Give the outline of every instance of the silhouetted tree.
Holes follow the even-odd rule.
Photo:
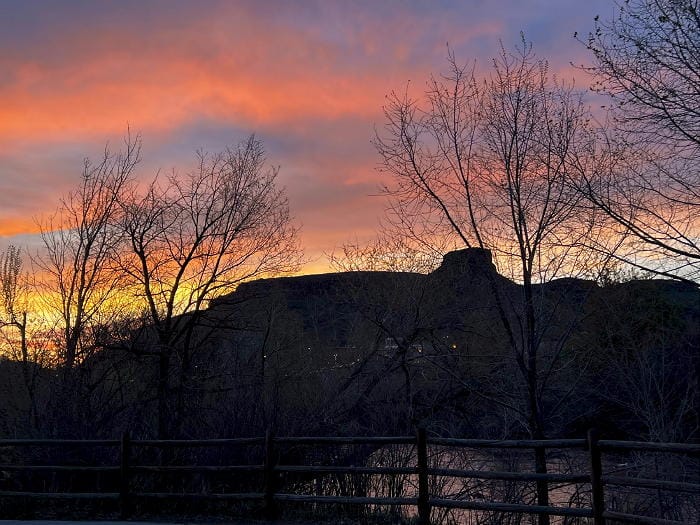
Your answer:
[[[474,77],[473,70],[458,65],[453,55],[449,55],[450,75],[430,81],[424,105],[408,97],[392,94],[385,109],[386,125],[374,142],[382,159],[382,170],[393,177],[385,188],[390,200],[394,227],[421,243],[429,243],[431,238],[450,239],[464,247],[490,249],[501,272],[523,283],[519,298],[508,294],[492,279],[492,290],[497,299],[497,311],[526,389],[526,402],[521,408],[517,399],[508,404],[521,415],[531,436],[541,439],[546,433],[546,417],[543,402],[551,369],[560,356],[567,338],[548,337],[549,321],[543,317],[535,288],[537,282],[546,282],[559,275],[581,270],[587,254],[577,248],[591,227],[569,179],[571,158],[579,152],[579,144],[589,140],[588,115],[580,96],[571,87],[549,79],[547,63],[536,59],[525,40],[514,55],[503,50],[494,61],[492,71],[483,81]],[[547,502],[546,487],[539,487],[538,501]],[[545,470],[544,456],[538,458],[538,470]],[[548,358],[546,366],[540,369],[545,353]]]
[[[24,362],[28,359],[26,335],[26,324],[27,308],[26,287],[22,282],[22,268],[23,264],[20,249],[11,244],[0,256],[0,296],[2,300],[3,315],[0,319],[0,328],[7,326],[16,328],[20,335],[20,354]]]
[[[61,366],[69,370],[90,354],[94,347],[88,336],[92,326],[106,322],[111,311],[110,303],[121,286],[122,274],[112,266],[113,253],[120,248],[121,234],[113,225],[120,210],[118,203],[132,180],[134,169],[140,158],[140,138],[126,137],[124,150],[113,155],[107,148],[99,162],[85,160],[79,188],[63,198],[55,214],[40,223],[40,235],[44,247],[34,259],[39,296],[49,313],[57,319],[56,347],[60,353]]]
[[[587,197],[612,220],[610,234],[627,237],[615,251],[615,256],[639,268],[648,269],[678,279],[697,280],[700,273],[700,225],[697,220],[700,210],[700,9],[696,0],[628,0],[618,3],[616,16],[610,20],[596,19],[595,26],[586,43],[593,56],[593,65],[585,68],[594,75],[593,89],[611,98],[610,112],[613,130],[608,139],[609,149],[615,150],[607,169],[585,173],[583,189]]]
[[[145,352],[157,357],[158,436],[163,437],[178,429],[171,428],[171,411],[175,412],[175,427],[181,424],[194,350],[200,345],[208,329],[221,328],[202,326],[202,315],[210,299],[232,291],[244,280],[295,270],[299,261],[296,228],[291,221],[286,193],[276,185],[278,168],[266,166],[265,152],[260,141],[252,137],[235,147],[213,155],[199,153],[197,168],[188,174],[174,173],[166,178],[158,177],[141,193],[137,191],[121,199],[121,220],[118,226],[127,239],[128,248],[118,253],[118,267],[128,278],[130,295],[145,314],[146,332],[153,340],[153,346]],[[177,383],[175,407],[170,404],[171,380]],[[179,378],[172,377],[174,370],[179,370]]]
[[[29,420],[31,429],[36,427],[37,406],[36,402],[37,364],[41,356],[30,350],[28,339],[28,325],[27,320],[28,306],[27,283],[22,271],[23,265],[21,250],[14,245],[10,245],[0,256],[0,298],[2,302],[2,314],[0,318],[0,331],[3,343],[2,348],[10,358],[21,362],[22,376],[29,400]]]

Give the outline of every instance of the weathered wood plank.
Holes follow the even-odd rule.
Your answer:
[[[343,466],[319,466],[315,465],[311,466],[297,465],[279,465],[274,467],[274,471],[279,472],[314,473],[360,474],[379,475],[404,475],[417,474],[419,470],[415,467],[365,467]]]
[[[429,470],[429,474],[438,476],[501,480],[526,481],[545,481],[565,483],[586,483],[590,482],[590,476],[587,474],[563,474],[549,473],[545,474],[537,473],[529,473],[498,471],[469,470],[438,468],[433,468]]]
[[[481,510],[510,512],[564,516],[589,517],[593,516],[591,509],[583,508],[567,508],[547,506],[517,504],[498,502],[489,502],[435,498],[431,498],[431,505],[436,507],[471,510]]]
[[[473,439],[441,438],[429,438],[429,445],[433,445],[453,447],[478,448],[533,448],[542,447],[550,449],[555,448],[584,448],[587,442],[583,439],[563,439],[541,440],[495,440]]]
[[[275,494],[275,500],[282,501],[309,503],[340,504],[377,505],[386,506],[399,505],[416,506],[418,502],[418,498],[395,498],[353,497],[331,496],[302,495],[298,494]]]

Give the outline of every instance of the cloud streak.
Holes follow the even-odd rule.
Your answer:
[[[447,41],[462,60],[476,59],[488,66],[488,57],[498,51],[498,41],[515,42],[522,28],[540,55],[552,59],[553,69],[573,76],[566,64],[583,56],[581,46],[571,38],[574,30],[586,31],[594,15],[607,8],[604,0],[582,6],[577,2],[483,2],[290,2],[208,2],[3,1],[0,12],[0,237],[35,231],[31,216],[50,211],[57,198],[77,182],[84,156],[99,156],[106,142],[117,144],[128,126],[143,134],[145,160],[139,171],[147,179],[159,168],[167,169],[191,161],[196,148],[217,149],[255,132],[266,142],[271,162],[282,165],[281,180],[288,189],[294,213],[304,225],[304,242],[312,258],[347,240],[370,235],[384,204],[371,195],[379,182],[371,140],[374,125],[382,126],[381,106],[388,91],[404,89],[408,81],[419,91],[430,74],[443,69]]]

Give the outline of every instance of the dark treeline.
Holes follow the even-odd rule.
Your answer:
[[[165,401],[158,400],[159,373],[157,357],[146,350],[158,344],[154,327],[124,330],[122,339],[110,338],[103,349],[69,370],[12,360],[0,361],[3,389],[2,434],[7,437],[116,437],[126,430],[141,438],[159,436],[159,426],[165,421],[168,437],[190,438],[260,436],[268,427],[283,435],[412,434],[416,426],[424,426],[437,435],[499,438],[530,436],[525,377],[518,370],[519,363],[500,320],[493,285],[515,318],[523,287],[497,274],[487,251],[469,249],[448,254],[439,268],[429,274],[367,271],[260,280],[241,285],[236,292],[218,299],[198,317],[191,336],[193,352],[186,371],[179,359],[170,366]],[[539,402],[547,437],[581,436],[590,426],[598,426],[610,437],[660,441],[695,440],[698,427],[698,330],[700,326],[700,291],[688,284],[654,279],[599,283],[577,279],[561,279],[536,287],[535,303],[541,320]]]
[[[432,273],[362,271],[257,280],[241,284],[235,292],[216,299],[192,325],[190,359],[186,368],[178,358],[170,364],[164,398],[159,398],[162,381],[155,329],[149,325],[113,330],[102,339],[103,347],[70,369],[14,360],[0,361],[4,401],[0,420],[2,437],[114,438],[126,431],[135,439],[163,436],[170,438],[259,437],[270,429],[277,435],[412,435],[421,426],[433,436],[499,439],[531,437],[527,380],[500,315],[504,311],[518,320],[523,286],[498,275],[487,250],[473,248],[449,253]],[[538,404],[545,437],[582,437],[590,427],[597,427],[605,438],[695,443],[698,431],[700,290],[687,283],[655,279],[614,281],[609,277],[603,282],[566,278],[536,286],[533,300],[538,314]],[[277,460],[288,465],[313,464],[412,467],[416,460],[412,446],[277,447]],[[363,494],[410,497],[413,484],[390,476],[317,475],[284,475],[277,480],[281,492],[352,496]],[[130,488],[136,492],[259,492],[264,482],[260,475],[177,474],[134,476]],[[608,508],[670,519],[690,519],[697,514],[697,499],[680,492],[608,489]],[[259,445],[252,447],[187,448],[168,451],[140,448],[131,459],[140,465],[261,464],[264,451]],[[629,477],[697,481],[696,459],[660,453],[606,456],[606,470],[623,464]],[[116,491],[117,478],[108,476],[34,473],[6,476],[0,482],[5,491]],[[3,447],[0,462],[11,464],[115,464],[115,449],[82,447],[37,448]],[[431,453],[431,464],[444,468],[532,471],[532,454],[502,450],[487,452],[437,449]],[[444,478],[430,490],[467,498],[516,503],[541,503],[541,494],[531,486],[470,479],[457,481]],[[132,511],[141,516],[263,515],[264,506],[184,500],[176,504],[140,499]],[[0,501],[0,512],[11,517],[78,516],[115,516],[119,508],[107,503],[23,503],[19,498]],[[588,472],[588,455],[581,450],[547,454],[538,472],[565,474]],[[571,492],[545,488],[547,503],[577,508],[591,506],[587,487],[573,486]],[[365,507],[329,507],[330,514],[369,524],[389,516]],[[319,509],[283,505],[286,515],[319,519],[329,516]],[[445,511],[433,517],[435,523],[462,523],[467,515]],[[411,522],[406,510],[397,507],[388,510],[392,520]],[[182,347],[173,346],[173,356],[182,356]]]
[[[3,373],[0,430],[6,436],[111,436],[128,429],[138,436],[176,437],[261,434],[267,427],[285,433],[407,432],[420,424],[446,435],[555,437],[575,434],[593,423],[630,437],[667,441],[698,439],[698,221],[700,24],[696,2],[631,0],[621,4],[613,21],[599,21],[583,44],[590,50],[592,88],[609,100],[604,126],[573,85],[550,75],[547,62],[537,57],[524,36],[512,52],[504,47],[480,77],[449,50],[447,73],[430,78],[423,93],[389,94],[374,140],[388,211],[377,241],[364,246],[344,246],[343,256],[330,256],[338,275],[267,279],[295,272],[302,261],[296,225],[261,142],[253,136],[218,153],[199,152],[192,168],[143,180],[140,137],[127,134],[121,151],[106,150],[97,161],[86,160],[77,187],[62,198],[54,214],[39,220],[40,249],[33,253],[11,246],[0,255],[0,329]]]

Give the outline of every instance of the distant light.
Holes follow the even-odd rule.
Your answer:
[[[452,349],[456,349],[457,347],[457,346],[454,342],[451,346]]]

